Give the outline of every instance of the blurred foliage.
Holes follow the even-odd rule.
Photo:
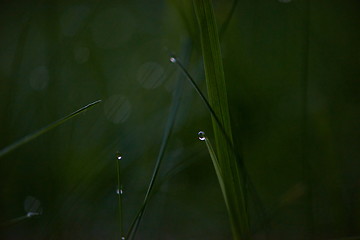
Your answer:
[[[42,203],[42,215],[0,228],[0,239],[117,239],[119,234],[116,187],[116,151],[123,155],[124,212],[125,228],[129,225],[142,201],[158,154],[179,69],[169,63],[169,52],[180,53],[184,40],[193,39],[194,49],[189,69],[200,86],[205,89],[191,4],[182,0],[154,1],[4,1],[0,1],[0,149],[89,103],[99,99],[104,101],[90,110],[0,159],[0,223],[28,214],[23,202],[30,197]],[[360,59],[359,43],[360,5],[356,0],[334,1],[312,1],[307,20],[305,0],[281,1],[239,1],[222,41],[224,63],[234,135],[239,136],[244,159],[253,183],[249,190],[256,193],[262,203],[249,199],[252,209],[252,225],[255,239],[333,239],[360,235],[360,173],[359,129],[360,103],[359,99]],[[197,138],[197,131],[204,130],[211,137],[210,115],[193,89],[186,83],[182,101],[160,172],[161,183],[144,216],[137,239],[229,239],[231,235],[225,207],[210,158],[204,145]],[[219,23],[224,23],[233,1],[214,1]],[[306,135],[304,135],[304,93],[306,93]],[[309,47],[304,47],[308,19]],[[303,64],[308,53],[307,72]],[[304,158],[310,166],[304,167]]]

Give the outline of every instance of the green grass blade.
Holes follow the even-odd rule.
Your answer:
[[[214,117],[212,117],[214,133],[215,137],[216,155],[218,159],[220,169],[222,169],[224,186],[225,190],[225,194],[224,199],[228,200],[228,212],[232,231],[234,239],[250,239],[250,231],[249,220],[246,201],[244,176],[241,173],[240,165],[236,159],[236,155],[231,146],[233,143],[229,112],[227,100],[227,94],[223,67],[218,32],[212,6],[210,0],[194,0],[193,2],[196,16],[198,21],[205,73],[209,102],[224,129],[226,135],[223,134]],[[230,146],[228,143],[227,136],[229,136]]]
[[[171,61],[172,62],[177,65],[187,78],[192,86],[196,91],[208,110],[211,115],[215,120],[226,139],[228,146],[231,146],[232,150],[235,154],[237,160],[241,167],[241,172],[242,172],[249,196],[257,213],[261,220],[258,224],[259,226],[254,229],[263,229],[269,220],[269,217],[257,192],[247,171],[243,163],[242,157],[239,149],[234,146],[230,140],[229,136],[226,133],[224,128],[220,122],[219,117],[215,113],[210,104],[201,90],[197,84],[194,79],[181,62],[180,59],[173,55]],[[210,150],[208,148],[209,152],[210,154]]]
[[[214,166],[215,171],[217,175],[220,187],[223,194],[225,203],[228,210],[229,212],[229,205],[226,192],[225,185],[224,180],[223,182],[224,177],[223,172],[220,166],[219,161],[214,150],[210,141],[203,131],[201,131],[198,133],[200,141],[205,141],[207,147]]]
[[[116,154],[117,176],[117,182],[118,186],[117,190],[118,198],[119,219],[120,229],[120,235],[122,239],[124,237],[124,233],[123,214],[123,192],[122,181],[121,168],[121,164],[122,156],[118,153]]]
[[[196,91],[199,96],[205,105],[207,109],[210,113],[217,125],[220,129],[223,135],[226,139],[228,145],[232,148],[235,153],[237,153],[234,148],[232,141],[225,131],[224,127],[220,121],[219,117],[218,117],[203,93],[198,86],[193,78],[181,62],[176,56],[172,56],[174,57],[171,57],[171,62],[177,64],[185,75],[189,81],[191,85]],[[237,159],[241,159],[240,155],[239,157],[238,155]]]
[[[178,81],[175,92],[173,96],[173,100],[166,127],[165,127],[162,141],[160,149],[154,169],[153,174],[151,179],[141,207],[135,217],[130,227],[125,239],[134,239],[136,233],[143,216],[145,210],[154,189],[155,182],[157,178],[160,168],[165,152],[167,146],[169,141],[169,138],[173,129],[175,123],[176,117],[181,101],[182,94],[184,85],[183,82],[184,82],[179,75]],[[184,51],[189,59],[190,54],[191,50],[191,42],[188,40],[184,47]]]
[[[142,219],[143,215],[152,193],[154,186],[156,180],[159,172],[162,161],[164,157],[165,151],[168,144],[169,140],[175,121],[176,116],[180,103],[180,99],[182,94],[182,90],[183,86],[178,85],[176,94],[174,96],[174,100],[172,108],[170,112],[166,128],[165,127],[162,143],[160,149],[154,169],[147,191],[145,195],[143,203],[141,207],[131,225],[126,238],[124,239],[133,239],[137,231],[139,225]],[[178,82],[181,83],[181,81]]]
[[[29,218],[29,216],[25,215],[24,216],[18,217],[7,221],[0,224],[0,227],[5,227],[12,226],[10,225],[16,224],[25,220],[28,220]]]
[[[8,146],[4,148],[0,151],[0,158],[9,153],[20,147],[28,142],[29,142],[51,130],[56,127],[64,123],[72,118],[89,109],[102,101],[98,100],[85,106],[66,116],[48,125],[33,133],[28,135]]]

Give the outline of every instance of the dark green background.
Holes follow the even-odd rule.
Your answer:
[[[101,104],[0,159],[0,219],[2,223],[25,214],[23,203],[27,196],[33,196],[41,201],[43,209],[42,216],[1,228],[0,239],[119,239],[119,228],[116,190],[117,186],[115,153],[119,151],[123,156],[122,166],[124,185],[124,221],[127,229],[141,204],[160,146],[179,72],[176,66],[169,63],[169,52],[176,52],[180,58],[186,42],[194,41],[189,70],[201,87],[205,91],[193,12],[188,1],[135,1],[0,1],[0,148],[98,99],[103,99]],[[240,139],[246,165],[253,184],[248,188],[254,239],[338,239],[360,235],[359,87],[360,75],[360,3],[355,0],[312,1],[307,15],[305,0],[294,0],[288,3],[271,0],[258,1],[240,0],[222,40],[224,63],[234,135]],[[160,185],[145,214],[136,239],[229,239],[231,235],[225,207],[212,165],[204,143],[197,140],[197,132],[204,129],[211,139],[210,115],[193,89],[185,82],[184,93],[159,178]],[[231,7],[232,1],[215,1],[215,12],[221,26]]]

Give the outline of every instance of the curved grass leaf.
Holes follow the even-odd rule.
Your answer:
[[[164,158],[165,151],[169,141],[169,138],[174,127],[176,117],[181,101],[182,94],[184,85],[180,75],[179,77],[176,88],[173,98],[172,104],[166,126],[164,130],[163,138],[157,159],[151,179],[141,207],[135,217],[130,227],[125,239],[134,239],[140,223],[146,208],[154,189],[155,182],[157,178],[163,158]],[[189,58],[191,50],[191,42],[187,41],[184,47],[184,51]]]
[[[193,0],[195,12],[198,22],[203,57],[205,74],[208,93],[209,102],[224,129],[226,134],[224,134],[215,117],[212,116],[214,134],[215,136],[216,155],[218,160],[218,165],[222,172],[222,179],[219,179],[219,182],[223,182],[224,186],[223,196],[228,203],[228,212],[232,231],[234,239],[250,239],[250,231],[249,220],[245,192],[245,181],[241,170],[241,166],[236,159],[236,155],[232,148],[233,143],[229,111],[227,100],[227,94],[218,33],[212,6],[211,0]],[[227,144],[229,140],[231,144]]]
[[[56,127],[64,123],[72,118],[89,109],[102,101],[98,100],[85,106],[66,116],[46,126],[35,132],[24,137],[10,145],[4,148],[0,151],[0,158],[9,153],[20,147],[26,143],[29,142],[51,130]]]

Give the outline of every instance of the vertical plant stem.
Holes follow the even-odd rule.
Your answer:
[[[121,173],[121,166],[120,162],[122,158],[121,155],[117,154],[116,158],[117,166],[117,178],[118,186],[117,190],[118,198],[119,219],[120,229],[120,238],[122,239],[124,235],[123,218],[123,206],[122,202],[123,194],[122,182]]]
[[[220,170],[223,175],[224,193],[224,198],[228,203],[228,212],[232,231],[234,239],[250,239],[250,233],[249,218],[247,208],[245,192],[245,181],[239,163],[236,159],[236,155],[232,148],[233,142],[227,98],[227,93],[218,33],[212,5],[210,0],[193,0],[194,7],[199,27],[200,37],[208,95],[208,99],[211,106],[223,127],[226,134],[225,135],[216,120],[212,115],[213,127],[215,138],[216,153]]]

